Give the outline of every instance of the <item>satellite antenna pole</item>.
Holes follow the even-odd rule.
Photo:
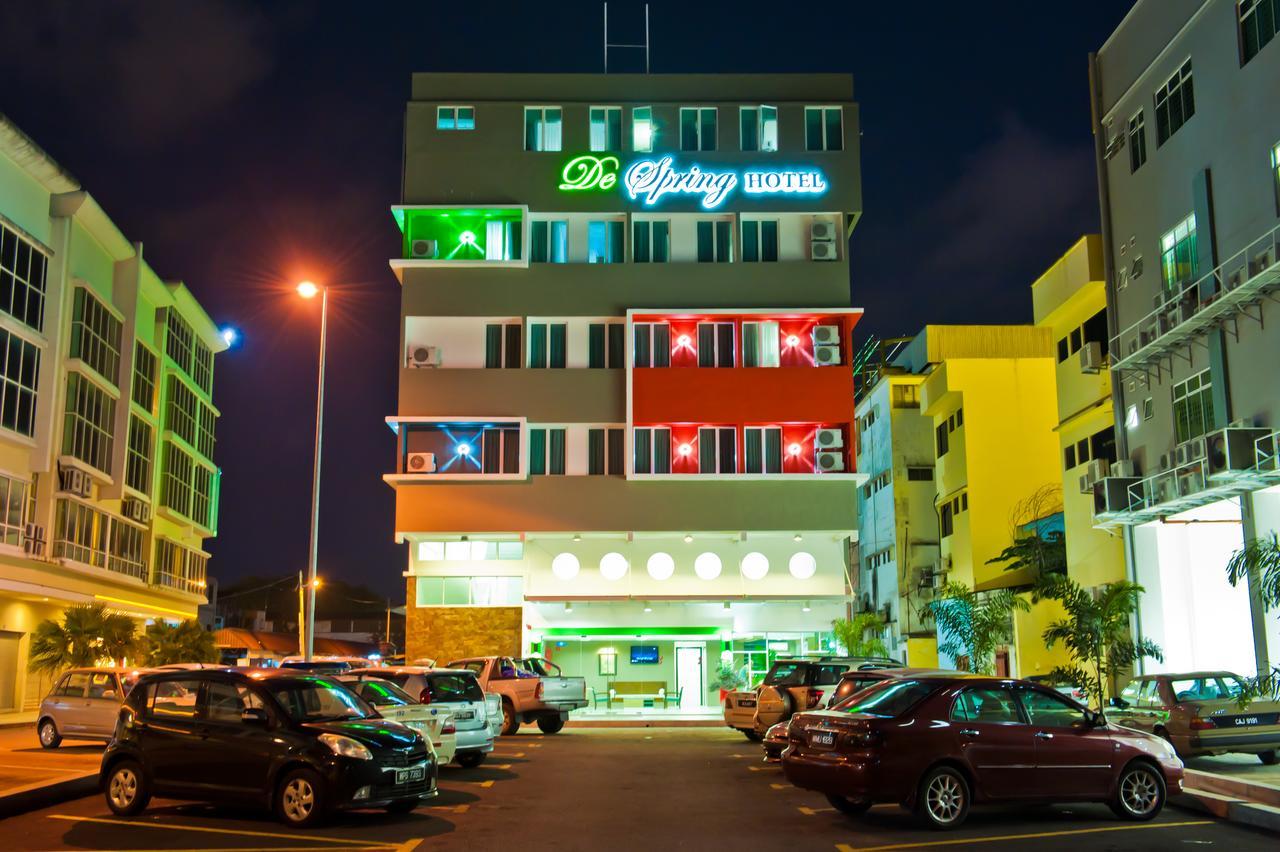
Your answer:
[[[604,50],[604,73],[608,74],[608,50],[609,46],[608,41],[608,2],[603,2],[604,26],[603,34]]]
[[[643,44],[617,43],[609,43],[608,38],[608,3],[604,1],[603,6],[604,38],[604,72],[608,74],[608,66],[609,48],[616,48],[643,49],[645,53],[645,73],[650,74],[650,32],[649,3],[644,4],[644,23],[645,35]]]

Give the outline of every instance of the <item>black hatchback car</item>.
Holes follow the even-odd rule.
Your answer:
[[[104,754],[99,776],[109,808],[119,816],[142,812],[153,794],[172,798],[241,804],[266,803],[286,825],[301,827],[316,825],[335,809],[382,808],[393,813],[411,812],[422,800],[436,796],[437,766],[431,749],[415,730],[382,718],[371,706],[334,679],[296,671],[263,669],[208,669],[144,675],[123,703],[112,739]]]

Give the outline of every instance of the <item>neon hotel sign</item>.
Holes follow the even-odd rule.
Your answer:
[[[818,195],[827,191],[827,183],[822,171],[815,169],[760,169],[712,171],[693,164],[683,170],[669,155],[658,159],[642,159],[629,164],[621,176],[623,192],[633,201],[642,199],[645,206],[654,206],[665,196],[702,196],[701,206],[706,209],[716,209],[739,185],[747,195],[764,195],[805,193]],[[564,165],[559,186],[562,191],[609,191],[618,184],[619,159],[611,155],[596,156],[588,154],[576,157]]]

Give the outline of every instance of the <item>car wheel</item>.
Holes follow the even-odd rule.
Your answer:
[[[558,716],[553,717],[543,717],[538,719],[537,725],[544,734],[555,734],[562,730],[565,724],[565,720]]]
[[[113,767],[106,784],[105,795],[107,805],[113,813],[119,816],[132,816],[141,812],[150,800],[150,791],[141,765],[135,761],[126,760],[118,763]]]
[[[391,803],[385,807],[386,812],[390,814],[401,815],[413,812],[419,804],[419,800],[405,800]]]
[[[763,735],[757,732],[745,730],[742,732],[747,739],[752,742],[761,742],[763,739]]]
[[[482,764],[487,756],[482,752],[466,752],[457,754],[456,759],[460,767],[467,768],[473,768]]]
[[[324,783],[320,775],[311,769],[299,768],[288,772],[281,780],[276,797],[276,813],[281,822],[292,827],[311,827],[323,822],[326,807]]]
[[[1277,750],[1273,749],[1261,752],[1257,755],[1260,761],[1265,765],[1275,765],[1277,762]]]
[[[510,700],[504,698],[502,704],[503,720],[502,722],[501,735],[506,736],[510,736],[516,734],[520,727],[520,720],[514,709],[514,707]]]
[[[1140,762],[1127,766],[1120,776],[1115,797],[1111,803],[1111,808],[1119,818],[1136,821],[1146,821],[1155,817],[1162,809],[1166,794],[1166,785],[1161,772],[1148,763]]]
[[[919,786],[915,810],[917,818],[927,827],[944,830],[956,828],[966,820],[971,798],[969,784],[963,775],[955,769],[947,766],[940,766],[926,774]]]
[[[46,749],[52,749],[57,748],[63,739],[57,730],[56,725],[52,719],[47,718],[40,721],[37,728],[38,737],[42,747]]]
[[[827,798],[830,804],[837,810],[846,815],[855,816],[863,814],[872,807],[872,802],[868,799],[856,799],[834,794],[828,794]]]

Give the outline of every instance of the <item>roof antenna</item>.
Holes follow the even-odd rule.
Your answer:
[[[609,43],[608,38],[608,26],[609,22],[608,9],[608,2],[603,2],[604,26],[604,73],[608,74],[609,48],[643,49],[645,53],[645,73],[650,74],[650,38],[649,15],[649,3],[644,4],[645,35],[643,44],[617,43]]]

